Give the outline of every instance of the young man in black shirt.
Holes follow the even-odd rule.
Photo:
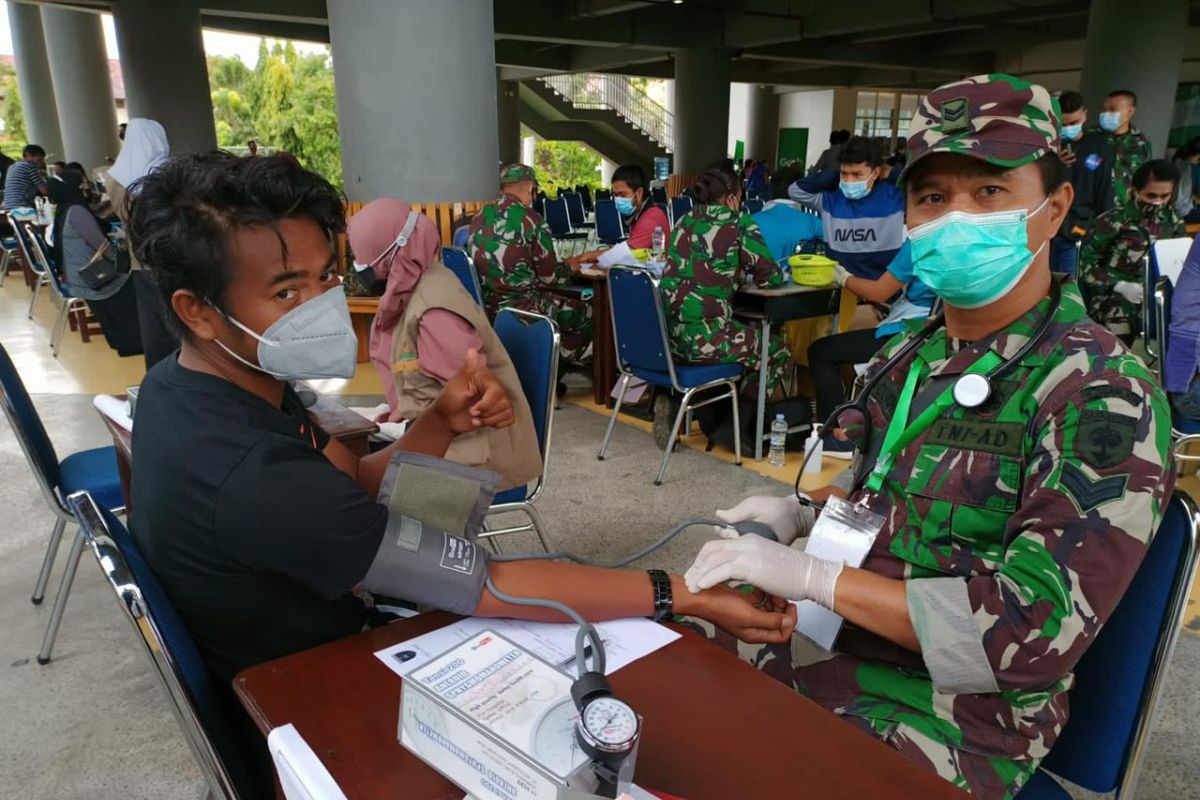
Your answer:
[[[384,450],[359,459],[312,422],[287,380],[352,374],[354,345],[336,266],[333,237],[345,225],[340,195],[323,179],[280,157],[244,159],[220,153],[175,157],[141,181],[130,207],[129,238],[139,261],[149,267],[183,335],[179,353],[155,365],[141,386],[135,421],[132,532],[217,677],[226,682],[242,668],[357,632],[367,623],[368,609],[353,589],[361,588],[473,615],[562,620],[554,611],[505,605],[483,587],[488,576],[503,592],[559,599],[593,620],[654,614],[652,582],[645,574],[542,561],[488,562],[487,554],[464,540],[445,539],[445,547],[458,548],[465,570],[432,569],[432,577],[414,580],[402,564],[403,520],[376,495],[398,450],[442,456],[454,437],[483,425],[506,426],[514,421],[509,399],[480,356],[469,361],[401,440]],[[785,642],[795,622],[792,607],[725,589],[693,596],[673,577],[675,611],[705,617],[747,640]]]
[[[1114,206],[1113,172],[1115,163],[1115,155],[1106,135],[1098,131],[1087,131],[1088,111],[1079,92],[1067,91],[1060,94],[1059,101],[1062,117],[1062,135],[1063,145],[1059,157],[1071,169],[1070,178],[1075,191],[1073,204],[1059,232],[1051,242],[1051,269],[1074,276],[1077,266],[1077,245],[1092,227],[1096,218]]]

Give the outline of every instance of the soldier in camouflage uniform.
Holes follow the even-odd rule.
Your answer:
[[[1114,157],[1113,175],[1114,207],[1119,208],[1132,205],[1134,201],[1132,187],[1134,173],[1152,157],[1151,145],[1147,137],[1131,123],[1136,110],[1136,96],[1132,91],[1119,90],[1110,93],[1106,98],[1100,117],[1101,125],[1088,130],[1101,133],[1105,137],[1112,149]]]
[[[1044,88],[1007,75],[989,75],[950,84],[927,95],[912,123],[906,180],[910,222],[937,219],[947,208],[1032,209],[1046,198],[1048,211],[1029,215],[1025,230],[1034,259],[1019,281],[985,306],[956,309],[949,325],[997,320],[996,327],[949,330],[944,325],[885,373],[867,399],[866,413],[845,414],[840,424],[860,451],[836,494],[864,504],[885,520],[860,570],[812,557],[786,545],[812,528],[814,511],[794,498],[752,498],[718,516],[727,523],[754,519],[771,525],[781,542],[748,536],[707,543],[685,578],[692,590],[730,580],[748,581],[779,597],[817,602],[847,619],[834,653],[820,652],[798,635],[788,644],[751,647],[696,621],[695,628],[927,769],[984,799],[1013,798],[1048,753],[1068,718],[1074,667],[1099,632],[1135,574],[1173,488],[1169,408],[1150,371],[1107,330],[1087,319],[1079,293],[1070,282],[1059,286],[1057,311],[1046,245],[1070,207],[1071,192],[1039,158],[1058,158],[1058,111]],[[1047,333],[995,386],[990,398],[978,408],[933,403],[966,369],[1014,358],[1049,314],[1053,314]],[[903,334],[890,341],[867,369],[871,377],[911,339]],[[891,419],[915,437],[897,440],[881,458]],[[923,427],[913,421],[934,406],[932,422]],[[1006,325],[1015,302],[1028,311]],[[980,190],[989,184],[1005,189],[996,195]]]
[[[536,193],[536,178],[531,168],[520,163],[504,166],[500,174],[502,195],[497,201],[484,206],[471,222],[468,249],[480,279],[484,303],[489,318],[493,318],[500,308],[507,307],[543,314],[555,320],[560,332],[562,356],[567,362],[580,363],[590,352],[593,336],[592,308],[589,302],[553,294],[550,289],[568,282],[572,274],[570,268],[556,257],[551,233],[543,219],[531,206]]]
[[[660,287],[666,308],[668,331],[674,356],[687,363],[737,363],[744,366],[746,391],[756,391],[761,352],[760,329],[733,317],[732,297],[748,280],[761,287],[781,286],[785,281],[755,221],[741,209],[740,182],[722,170],[711,169],[702,174],[696,185],[696,207],[678,221],[673,231]],[[768,391],[780,380],[789,357],[781,328],[769,343]]]
[[[1185,224],[1177,215],[1172,202],[1179,173],[1169,161],[1155,160],[1142,165],[1133,178],[1134,203],[1114,208],[1098,217],[1095,225],[1083,240],[1078,267],[1079,281],[1089,316],[1130,344],[1141,329],[1142,300],[1144,295],[1144,259],[1156,239],[1186,236]]]

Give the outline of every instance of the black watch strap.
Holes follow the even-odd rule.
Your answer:
[[[652,569],[647,571],[651,581],[653,593],[654,611],[651,619],[656,622],[660,622],[673,616],[673,594],[669,576],[664,570]]]

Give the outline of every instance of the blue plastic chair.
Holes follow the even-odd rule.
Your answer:
[[[24,230],[27,245],[39,274],[46,276],[46,281],[59,307],[57,318],[52,330],[50,342],[52,353],[56,358],[71,314],[80,311],[87,311],[87,305],[83,299],[75,297],[63,278],[57,266],[47,256],[48,248],[40,232],[33,222],[23,222],[20,227]],[[85,320],[80,324],[87,324]]]
[[[468,292],[477,303],[482,305],[482,295],[480,282],[472,260],[465,250],[455,247],[442,247],[442,264],[454,272]]]
[[[1152,359],[1165,358],[1165,347],[1158,335],[1161,325],[1153,299],[1161,277],[1167,277],[1173,286],[1180,274],[1183,262],[1193,242],[1192,237],[1179,237],[1171,239],[1161,239],[1153,242],[1143,261],[1144,295],[1142,314],[1144,345],[1147,355]]]
[[[1167,671],[1179,634],[1197,566],[1200,519],[1193,498],[1177,490],[1134,578],[1106,625],[1075,667],[1076,683],[1070,694],[1070,719],[1033,780],[1018,794],[1019,800],[1067,800],[1070,794],[1043,773],[1053,774],[1091,791],[1103,793],[1114,792],[1116,800],[1124,800],[1133,796]]]
[[[0,239],[0,287],[3,287],[11,262],[12,257],[18,252],[19,244],[15,236]]]
[[[733,409],[735,464],[741,464],[741,450],[737,384],[743,369],[739,364],[676,365],[671,356],[663,304],[658,286],[649,272],[643,269],[614,266],[607,272],[615,347],[621,378],[618,395],[598,457],[605,459],[615,424],[631,379],[638,378],[653,385],[681,393],[682,400],[654,485],[661,485],[683,418],[688,411],[728,399]],[[695,393],[723,387],[727,390],[693,405],[691,401]]]
[[[241,737],[234,715],[241,712],[225,699],[227,695],[205,665],[188,629],[141,555],[133,537],[111,513],[100,510],[88,492],[78,492],[69,496],[66,502],[79,523],[82,539],[89,546],[139,638],[169,699],[171,707],[205,779],[211,798],[262,797],[253,762],[248,755],[252,746]]]
[[[1151,305],[1157,340],[1160,344],[1162,357],[1157,360],[1157,373],[1160,385],[1166,386],[1166,355],[1169,351],[1170,341],[1171,306],[1173,298],[1173,280],[1169,275],[1158,278]],[[1182,473],[1183,463],[1200,461],[1200,455],[1188,454],[1188,450],[1190,446],[1200,441],[1200,421],[1173,414],[1172,425],[1173,450],[1177,465]]]
[[[748,199],[743,202],[743,210],[749,214],[755,214],[761,212],[766,204],[760,199]]]
[[[607,200],[611,200],[613,196],[611,189],[597,189],[595,193],[594,201]]]
[[[542,460],[542,469],[532,486],[516,487],[500,493],[494,499],[488,515],[520,511],[531,520],[528,525],[483,531],[479,538],[490,538],[511,533],[534,530],[544,548],[549,552],[540,516],[533,504],[543,491],[547,473],[560,349],[560,335],[554,322],[546,316],[510,308],[503,308],[496,315],[494,329],[512,362],[532,414]]]
[[[588,223],[586,220],[586,211],[582,197],[576,192],[570,192],[562,195],[562,199],[566,201],[567,205],[569,219],[573,230],[579,230],[594,227],[594,223]]]
[[[597,239],[603,244],[611,246],[623,241],[627,238],[623,220],[615,205],[615,201],[610,198],[598,198],[595,203],[595,216]]]
[[[673,227],[679,220],[693,209],[693,202],[691,197],[681,195],[671,199],[671,223]]]
[[[56,519],[31,599],[35,605],[41,605],[66,524],[75,520],[66,505],[66,496],[78,491],[88,491],[107,509],[119,512],[124,511],[124,497],[119,475],[115,448],[111,446],[86,450],[72,454],[60,462],[45,428],[13,363],[4,347],[0,345],[0,403],[48,506]],[[83,540],[77,535],[66,565],[38,658],[40,664],[48,663],[77,567]]]
[[[40,265],[33,257],[24,229],[24,225],[28,217],[19,215],[14,211],[8,211],[5,215],[14,233],[18,248],[25,262],[34,273],[35,279],[27,312],[27,318],[32,320],[37,298],[41,288],[49,283],[50,278]]]

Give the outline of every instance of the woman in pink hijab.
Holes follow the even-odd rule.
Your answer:
[[[359,277],[381,300],[371,328],[369,356],[383,378],[389,409],[386,421],[412,420],[432,404],[442,386],[462,369],[470,351],[478,352],[504,385],[517,416],[515,425],[502,429],[483,429],[459,436],[445,457],[451,461],[492,469],[501,474],[500,490],[528,483],[541,472],[541,459],[531,414],[510,359],[478,304],[471,298],[456,276],[440,263],[441,241],[433,221],[403,201],[387,198],[370,202],[347,222],[347,235]]]

